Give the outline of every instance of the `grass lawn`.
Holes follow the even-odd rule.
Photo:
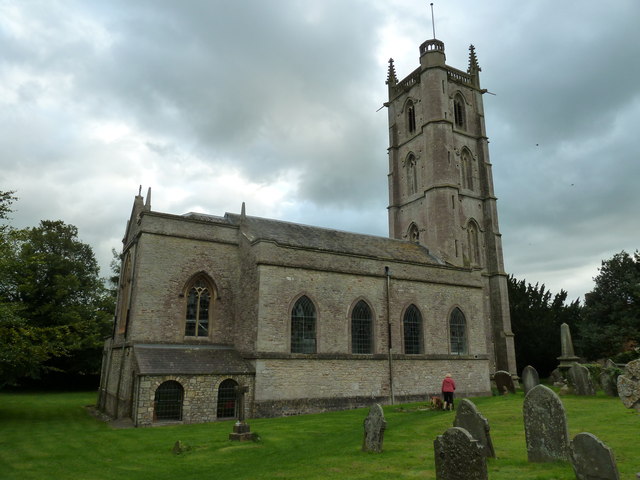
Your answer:
[[[454,413],[425,410],[423,404],[384,407],[387,426],[382,454],[364,453],[360,451],[366,409],[284,418],[250,420],[251,429],[261,436],[258,442],[240,443],[227,440],[233,425],[232,421],[195,425],[180,425],[133,429],[114,429],[89,415],[84,407],[95,402],[96,394],[86,393],[0,393],[0,478],[4,480],[55,479],[89,480],[100,479],[260,479],[434,479],[433,439],[453,424]],[[474,403],[490,423],[492,438],[498,458],[487,461],[490,480],[574,480],[575,476],[569,463],[531,464],[527,462],[522,413],[523,393],[510,396],[475,398]],[[614,450],[622,480],[632,480],[640,469],[640,416],[637,412],[625,409],[620,400],[600,395],[593,397],[561,396],[566,409],[571,437],[583,431],[591,432]],[[192,448],[176,456],[170,451],[177,439]]]

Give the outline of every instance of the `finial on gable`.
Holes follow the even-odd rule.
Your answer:
[[[472,74],[476,72],[480,72],[481,70],[480,66],[479,66],[476,54],[474,45],[472,43],[469,47],[469,62],[468,73]]]
[[[151,209],[151,187],[148,188],[146,199],[145,202],[145,209],[150,211]]]
[[[243,222],[246,218],[245,202],[242,202],[241,213],[241,219]]]
[[[139,196],[141,196],[141,193],[142,185],[139,185],[138,197]]]
[[[396,85],[398,81],[394,65],[394,61],[392,57],[389,60],[388,74],[387,79],[385,83],[390,86],[392,87]]]
[[[474,86],[479,88],[480,84],[479,79],[479,73],[481,69],[478,63],[474,45],[472,43],[469,48],[469,62],[468,73],[471,75]]]

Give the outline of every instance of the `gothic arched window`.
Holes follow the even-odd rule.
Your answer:
[[[406,164],[406,169],[407,189],[408,195],[414,195],[417,191],[417,162],[416,158],[412,153],[407,157]]]
[[[465,106],[465,101],[461,94],[458,93],[454,99],[454,123],[457,128],[465,128],[466,123]]]
[[[466,189],[473,190],[474,186],[473,177],[473,163],[472,156],[468,150],[464,149],[461,154],[462,186]]]
[[[408,237],[409,241],[416,243],[419,243],[419,230],[416,224],[412,223],[409,228],[408,231]]]
[[[368,354],[372,353],[372,314],[369,306],[365,301],[360,300],[353,309],[351,319],[352,354]]]
[[[291,316],[291,353],[316,353],[316,310],[312,301],[307,296],[303,296],[297,300],[292,309]]]
[[[407,309],[404,314],[403,323],[404,347],[404,354],[418,354],[422,353],[422,318],[420,312],[416,306],[412,304]]]
[[[220,383],[218,390],[217,411],[216,418],[232,418],[236,416],[236,394],[235,387],[238,386],[237,382],[231,379],[227,379]]]
[[[482,262],[481,261],[480,245],[479,236],[479,228],[475,221],[471,220],[468,224],[467,228],[468,240],[469,260],[471,265],[480,266]]]
[[[182,407],[184,395],[184,390],[181,384],[173,380],[162,382],[155,392],[154,403],[154,420],[182,420]]]
[[[464,314],[459,308],[455,308],[451,314],[449,322],[451,353],[455,355],[463,355],[467,353],[466,336],[466,320]]]
[[[416,128],[416,122],[415,107],[412,101],[410,99],[406,105],[406,110],[407,124],[408,132],[411,133],[415,132]]]
[[[192,336],[201,337],[208,336],[209,330],[209,320],[211,307],[215,298],[215,292],[209,281],[202,274],[193,280],[187,290],[186,295],[187,299],[186,312],[185,336]]]

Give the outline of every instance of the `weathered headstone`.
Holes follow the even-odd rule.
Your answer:
[[[371,407],[367,416],[364,421],[364,436],[362,448],[363,451],[380,453],[382,452],[384,432],[386,428],[386,422],[382,408],[379,404],[376,404]]]
[[[537,371],[534,367],[528,365],[523,369],[522,376],[522,382],[524,390],[525,395],[534,387],[540,384],[539,375]]]
[[[569,325],[566,322],[561,325],[561,356],[557,358],[560,362],[559,368],[566,368],[570,367],[573,363],[578,361],[580,359],[575,355],[574,351],[570,329]]]
[[[617,383],[617,378],[620,372],[617,365],[610,359],[608,359],[604,366],[600,375],[600,384],[603,390],[606,395],[616,397],[618,396]]]
[[[466,429],[458,427],[450,427],[443,435],[439,435],[434,441],[434,450],[436,477],[437,480],[488,480],[486,460],[478,443]]]
[[[459,404],[453,426],[463,428],[469,432],[474,439],[478,441],[483,453],[487,457],[495,457],[495,451],[491,440],[489,422],[477,409],[474,403],[467,399],[462,399]]]
[[[248,391],[248,387],[236,385],[234,388],[236,395],[236,403],[238,410],[238,418],[233,428],[233,432],[229,434],[229,439],[237,441],[250,441],[255,440],[256,436],[250,432],[250,426],[245,421],[245,407],[244,396]]]
[[[566,383],[565,379],[562,374],[561,370],[559,368],[555,368],[550,374],[549,379],[555,387],[556,386],[561,386],[565,384]]]
[[[577,363],[573,363],[567,372],[567,377],[576,395],[595,395],[596,393],[590,374],[587,368]]]
[[[628,408],[634,408],[638,411],[640,411],[640,358],[627,364],[624,374],[618,377],[617,382],[618,394],[624,405]]]
[[[613,453],[610,448],[603,443],[596,437],[590,433],[583,432],[575,436],[570,446],[571,452],[571,461],[577,480],[619,480],[620,478]]]
[[[515,388],[512,377],[510,373],[505,371],[497,371],[494,375],[494,380],[499,394],[511,393],[515,393]]]
[[[567,422],[564,407],[559,397],[550,389],[543,385],[537,385],[525,397],[523,408],[525,433],[528,457],[529,462],[550,462],[560,460],[569,460],[569,442]]]

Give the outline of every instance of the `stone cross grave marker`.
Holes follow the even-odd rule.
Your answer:
[[[560,368],[566,368],[570,367],[572,363],[577,362],[579,359],[575,354],[573,346],[571,334],[569,325],[566,323],[561,324],[561,356],[557,358],[560,362]]]
[[[379,404],[376,404],[371,407],[367,416],[364,421],[364,436],[362,448],[363,451],[380,453],[382,451],[384,432],[386,428],[386,422],[382,408]]]
[[[628,408],[634,408],[638,411],[640,411],[640,359],[637,359],[627,364],[624,374],[619,376],[617,380],[617,384],[618,394],[624,405]]]
[[[255,439],[255,434],[250,432],[250,426],[245,421],[245,407],[244,396],[248,391],[248,387],[238,385],[234,387],[236,395],[236,403],[238,414],[238,419],[233,428],[233,432],[229,434],[229,439],[239,441],[250,441]]]
[[[492,458],[496,457],[490,434],[490,429],[488,420],[480,413],[474,403],[467,399],[462,399],[459,405],[454,422],[454,427],[461,427],[468,431],[474,439],[478,441],[484,455]]]
[[[550,389],[543,385],[537,385],[525,397],[523,408],[525,433],[528,457],[528,462],[550,462],[569,459],[569,443],[567,422],[564,407],[558,396]]]
[[[434,441],[434,449],[436,476],[436,480],[487,480],[488,476],[486,460],[478,443],[466,429],[458,427],[450,427],[443,435],[439,435]]]
[[[603,443],[596,437],[590,433],[584,432],[575,436],[570,446],[571,461],[577,480],[619,480],[620,478],[613,453],[610,448]]]
[[[590,374],[587,368],[577,363],[573,363],[567,372],[567,376],[571,385],[573,387],[575,395],[595,395],[596,393]]]
[[[537,371],[534,367],[528,365],[523,369],[522,376],[522,381],[525,395],[534,387],[540,384],[539,375]]]
[[[494,375],[494,379],[499,395],[509,393],[515,394],[515,388],[512,377],[510,373],[505,371],[497,371]]]

